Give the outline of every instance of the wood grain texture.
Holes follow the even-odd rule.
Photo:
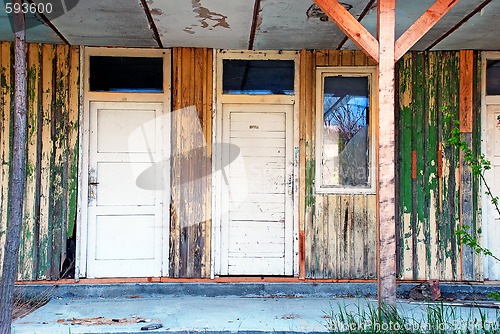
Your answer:
[[[404,56],[397,64],[399,98],[397,104],[399,155],[399,202],[398,215],[401,222],[397,234],[400,239],[398,265],[398,279],[436,279],[454,281],[459,281],[463,279],[480,280],[482,271],[479,263],[481,258],[476,255],[469,257],[466,261],[461,255],[461,250],[454,233],[460,220],[466,218],[474,233],[480,238],[478,222],[480,214],[478,190],[479,183],[461,163],[459,153],[448,143],[451,133],[451,125],[443,122],[445,113],[449,112],[458,120],[460,116],[461,87],[459,69],[461,60],[460,52],[431,52],[427,53],[411,52]],[[479,151],[478,124],[480,90],[478,84],[481,75],[477,70],[478,54],[474,53],[472,62],[474,83],[472,115],[473,135],[469,141],[476,155]],[[412,180],[408,165],[412,164],[411,150],[415,150],[417,155],[416,178]],[[467,215],[461,214],[461,201],[466,203]],[[461,272],[468,273],[462,279]],[[404,98],[410,93],[412,98]]]
[[[453,6],[458,3],[459,0],[436,0],[433,5],[412,24],[397,40],[395,46],[395,61],[397,61],[430,30]]]
[[[173,48],[173,69],[172,99],[172,150],[171,169],[172,191],[170,238],[170,277],[194,278],[210,276],[211,204],[211,183],[212,93],[212,50],[208,49],[182,48]]]
[[[60,279],[61,275],[61,266],[66,254],[66,240],[70,237],[73,230],[76,206],[78,142],[79,88],[79,47],[27,44],[27,85],[28,95],[27,103],[28,119],[27,164],[23,226],[21,238],[20,261],[18,280]],[[10,115],[2,102],[3,121],[1,126],[2,132],[1,152],[3,159],[2,170],[2,182],[8,180],[8,170],[11,148],[9,133],[12,126]],[[2,76],[7,68],[11,68],[12,60],[7,51],[11,48],[10,43],[2,42]],[[10,95],[7,91],[10,85],[6,85],[1,94],[1,101],[9,104]],[[2,210],[0,229],[8,218],[8,211]],[[6,209],[7,195],[2,192],[1,207]],[[11,80],[4,76],[1,81],[7,83]]]
[[[1,60],[0,73],[2,85],[1,86],[1,110],[2,122],[0,126],[0,151],[1,166],[0,170],[1,174],[0,183],[1,189],[0,196],[1,194],[0,240],[1,245],[0,252],[0,267],[3,267],[3,255],[7,226],[8,212],[7,208],[8,202],[8,185],[10,173],[9,165],[10,163],[10,152],[11,140],[10,136],[11,130],[11,121],[12,105],[13,83],[12,66],[13,60],[12,43],[6,42],[1,42]]]
[[[356,18],[346,10],[342,4],[335,0],[334,1],[324,0],[313,0],[333,22],[373,61],[378,62],[378,54],[379,44],[376,38],[358,22]]]
[[[379,254],[378,261],[378,292],[379,304],[383,302],[396,306],[396,274],[395,207],[395,83],[394,45],[395,41],[395,0],[379,0],[377,4],[377,23],[378,37],[380,46],[378,72],[378,166],[377,191],[378,205],[378,250]]]
[[[465,133],[471,133],[473,128],[473,120],[472,116],[473,112],[473,108],[474,70],[474,52],[471,50],[461,50],[460,53],[459,66],[460,90],[459,94],[460,98],[460,132]]]
[[[306,279],[341,279],[346,278],[355,279],[376,279],[376,259],[374,249],[376,249],[376,199],[374,195],[336,195],[316,194],[314,185],[315,161],[315,121],[316,105],[315,96],[316,92],[315,71],[316,66],[362,66],[373,65],[373,62],[360,51],[316,50],[301,50],[301,62],[300,85],[301,89],[300,110],[300,140],[302,144],[300,153],[301,161],[301,192],[299,198],[299,226],[304,229],[303,255],[305,263],[299,268]]]

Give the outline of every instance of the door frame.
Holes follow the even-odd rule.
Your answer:
[[[300,51],[259,51],[237,50],[214,50],[213,64],[214,72],[214,92],[213,139],[214,143],[222,142],[223,104],[268,104],[293,105],[293,128],[292,132],[293,152],[293,190],[292,199],[293,207],[292,211],[293,219],[293,238],[292,275],[297,278],[299,274],[299,148],[299,138],[300,64]],[[222,63],[224,59],[253,60],[294,60],[294,95],[222,95]],[[223,180],[220,172],[222,165],[222,153],[219,148],[214,146],[212,164],[213,175],[212,180],[213,195],[212,200],[212,230],[211,279],[221,274],[221,234],[222,212],[224,206],[222,202]]]
[[[500,52],[490,51],[488,52],[483,52],[481,59],[481,153],[487,152],[487,144],[488,134],[486,133],[487,125],[486,127],[487,117],[487,105],[500,105],[500,96],[486,95],[486,72],[487,60],[500,60]],[[485,249],[490,249],[488,227],[488,220],[492,217],[488,213],[489,211],[484,210],[487,206],[491,205],[489,197],[485,195],[486,191],[485,185],[481,181],[481,193],[479,194],[481,199],[481,224],[477,227],[482,229],[481,243]],[[483,278],[487,280],[489,275],[488,266],[491,260],[490,256],[484,255],[483,258]]]
[[[81,47],[80,58],[80,82],[79,145],[78,182],[77,226],[76,237],[75,276],[76,283],[80,277],[86,277],[87,273],[88,243],[87,237],[88,233],[88,198],[90,134],[90,102],[129,102],[152,103],[163,103],[163,130],[164,156],[169,157],[171,149],[170,131],[171,119],[171,96],[171,51],[166,49],[143,49],[121,48],[89,47]],[[163,93],[99,92],[90,92],[89,87],[89,64],[90,56],[152,57],[163,57]],[[162,269],[161,267],[162,276],[168,276],[169,264],[169,244],[168,239],[170,234],[169,227],[170,213],[170,186],[164,191],[162,212],[163,232]],[[166,173],[164,182],[170,185],[170,173]]]

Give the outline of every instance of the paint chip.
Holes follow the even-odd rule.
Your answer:
[[[201,5],[201,0],[192,0],[193,13],[196,13],[202,28],[209,28],[209,30],[219,27],[230,29],[230,26],[225,19],[229,18],[225,15],[211,11],[207,8]]]
[[[162,15],[163,13],[163,11],[162,10],[158,8],[155,8],[150,11],[152,15]]]

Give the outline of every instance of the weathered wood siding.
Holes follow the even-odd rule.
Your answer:
[[[172,54],[172,70],[173,74],[172,89],[172,162],[171,166],[172,194],[170,236],[170,277],[209,277],[211,256],[210,250],[211,230],[211,167],[213,68],[213,54],[211,49],[174,48]]]
[[[467,131],[463,131],[464,138],[473,145],[475,152],[479,150],[479,110],[480,106],[479,73],[479,56],[470,51],[467,57],[461,57],[459,52],[412,52],[405,55],[397,64],[397,76],[398,98],[396,111],[398,151],[398,180],[399,212],[397,216],[398,245],[397,262],[399,279],[481,280],[482,276],[481,261],[480,256],[474,254],[466,247],[461,248],[454,234],[461,218],[463,224],[472,226],[474,231],[479,231],[479,181],[472,177],[466,166],[461,166],[459,152],[449,144],[451,125],[443,122],[444,113],[449,110],[457,120],[461,118],[461,130],[465,126]],[[465,98],[463,94],[469,94],[470,98]],[[462,104],[467,103],[469,107]]]
[[[315,148],[316,82],[316,66],[372,66],[374,65],[361,51],[316,51],[302,50],[301,55],[301,64],[300,83],[301,87],[300,110],[300,163],[302,172],[300,178],[300,232],[301,256],[304,262],[304,269],[301,275],[307,278],[362,279],[376,279],[376,195],[330,195],[316,194],[314,185],[315,173]]]
[[[78,142],[78,121],[80,98],[79,85],[80,57],[79,48],[60,45],[29,44],[27,48],[28,132],[26,185],[23,224],[18,279],[24,280],[57,279],[61,277],[65,258],[67,241],[73,234],[75,226],[77,182]],[[13,74],[13,44],[3,41],[0,45],[0,76],[1,88],[0,97],[2,121],[0,123],[0,156],[3,164],[0,170],[0,267],[3,262],[2,254],[8,217],[8,200],[9,164],[12,154],[11,146],[12,138],[12,99],[14,79]]]

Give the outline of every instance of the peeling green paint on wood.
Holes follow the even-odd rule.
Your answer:
[[[27,50],[28,128],[26,185],[18,280],[59,279],[61,275],[61,265],[64,259],[67,239],[73,232],[76,207],[78,149],[79,78],[79,47],[28,44]],[[6,54],[0,58],[0,81],[3,83],[0,98],[2,105],[1,144],[2,172],[1,183],[2,187],[0,203],[1,210],[0,231],[4,231],[8,220],[7,203],[8,199],[4,190],[8,183],[8,166],[12,152],[10,149],[11,117],[6,117],[5,113],[11,100],[11,92],[9,88],[12,84],[13,76],[5,76],[5,69],[11,69],[13,62],[12,56]],[[11,43],[1,42],[1,54],[12,48]],[[71,71],[76,71],[73,84],[69,84]],[[4,241],[0,236],[0,246]],[[71,94],[77,98],[70,99]],[[1,246],[0,256],[3,250]]]
[[[447,143],[451,130],[450,125],[443,123],[443,106],[458,119],[460,90],[459,79],[459,52],[410,52],[397,63],[398,83],[398,101],[397,110],[399,153],[399,216],[398,233],[400,240],[398,254],[400,254],[398,272],[398,279],[426,279],[461,280],[461,252],[454,233],[460,217],[460,183],[459,156],[455,149]],[[474,144],[478,150],[478,128],[479,102],[475,107]],[[473,204],[476,220],[479,212],[477,196]],[[416,167],[416,178],[412,180],[410,166]],[[416,151],[417,160],[413,162],[410,151]],[[442,168],[438,163],[440,149],[442,153]],[[476,69],[475,80],[480,80],[480,74]],[[405,242],[410,235],[413,239],[413,243]],[[476,85],[476,98],[480,92]],[[404,96],[412,95],[411,101]],[[482,270],[476,265],[476,272]],[[481,275],[476,274],[476,280]]]

